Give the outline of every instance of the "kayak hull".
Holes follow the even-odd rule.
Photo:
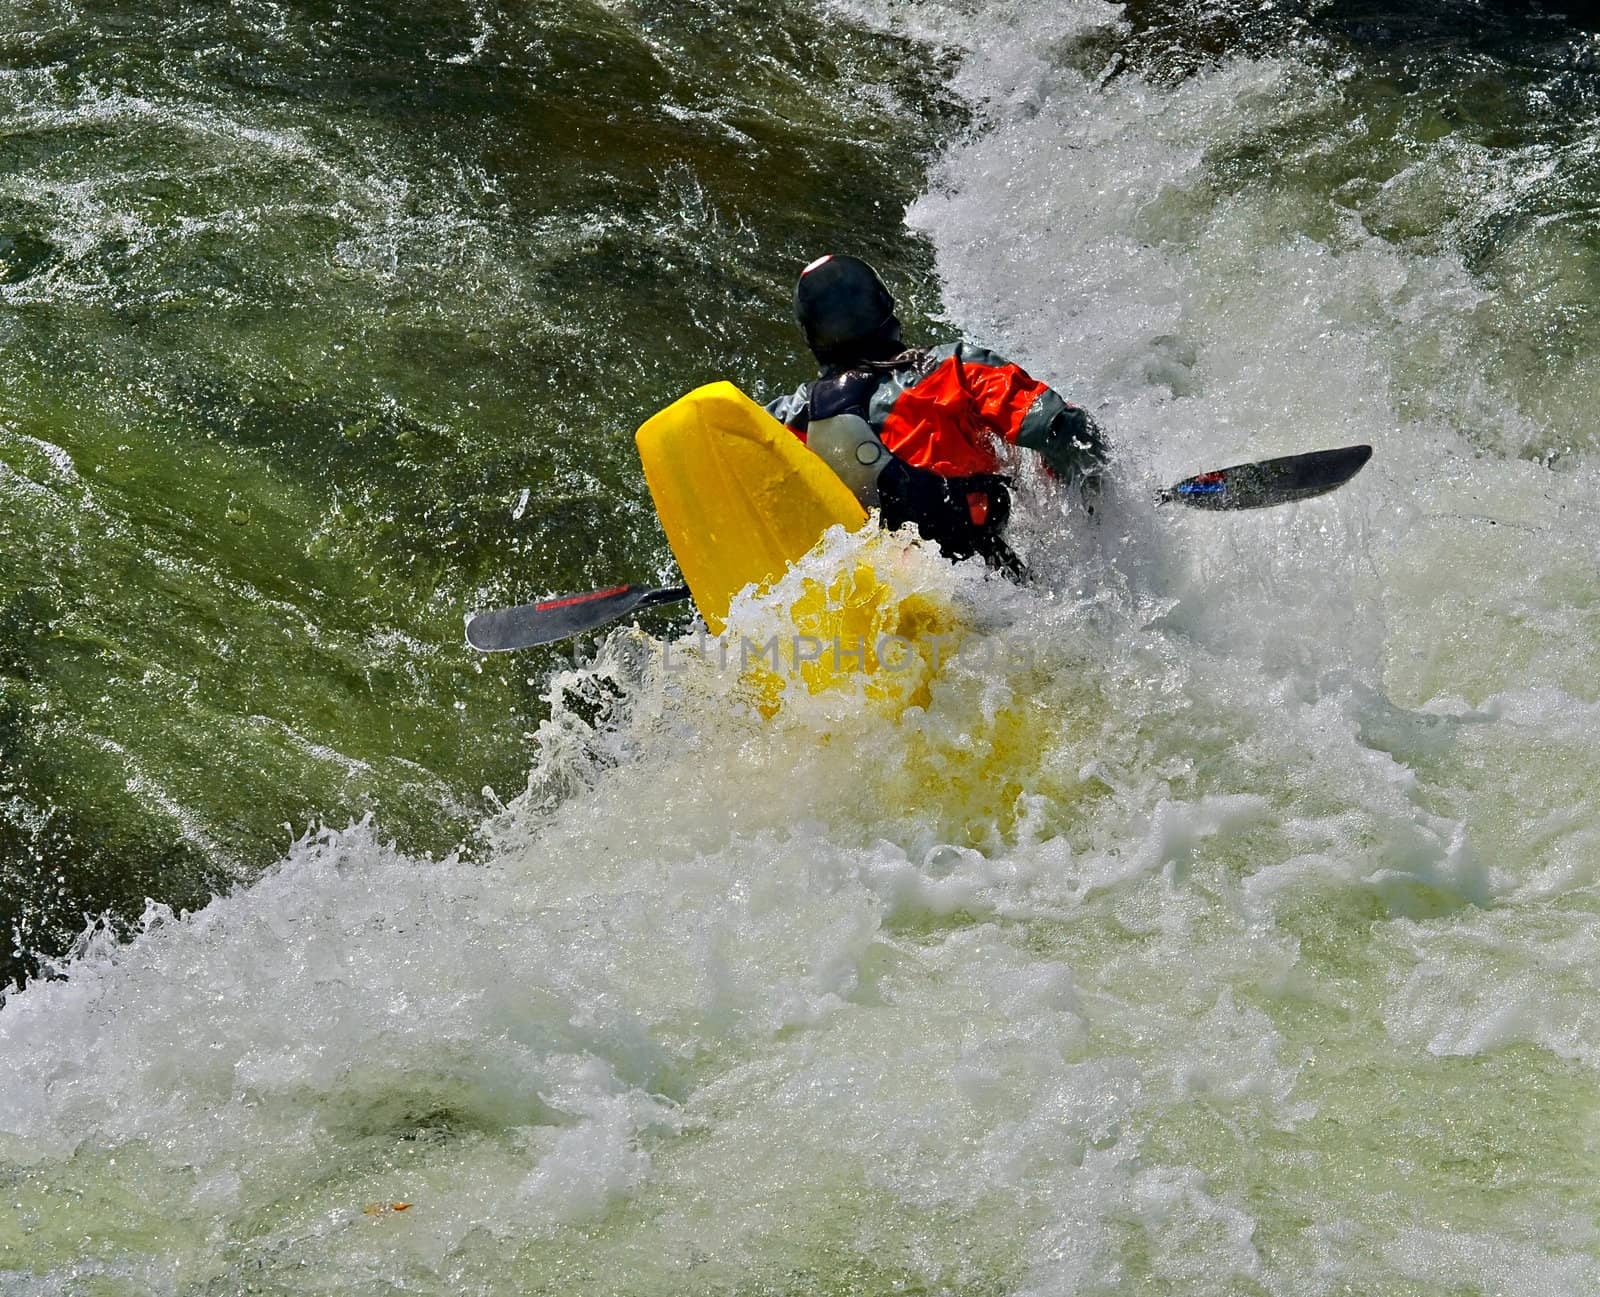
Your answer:
[[[770,590],[835,527],[857,532],[870,516],[836,474],[781,424],[731,384],[719,381],[691,392],[640,426],[636,439],[650,493],[686,584],[710,632],[723,634],[735,596],[750,588]],[[806,576],[775,608],[744,629],[760,643],[738,646],[742,677],[769,716],[793,686],[813,695],[843,689],[896,710],[926,701],[941,649],[955,623],[946,602],[906,583],[907,541],[877,532],[841,567],[819,577]]]
[[[716,382],[694,390],[643,423],[635,438],[656,511],[697,608],[712,633],[722,633],[733,596],[750,584],[769,585],[815,546],[829,526],[841,525],[853,531],[867,523],[867,513],[842,481],[784,426],[729,382]]]

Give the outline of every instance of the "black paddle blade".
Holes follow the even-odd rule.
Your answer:
[[[466,619],[466,641],[472,648],[485,652],[507,651],[556,642],[616,621],[639,609],[689,599],[689,591],[683,587],[656,589],[625,584],[594,592],[561,596],[516,607],[472,613]]]
[[[1373,453],[1371,445],[1357,445],[1242,464],[1191,477],[1159,493],[1159,502],[1177,501],[1192,507],[1211,510],[1238,510],[1264,507],[1307,499],[1332,490],[1351,479],[1367,463]]]

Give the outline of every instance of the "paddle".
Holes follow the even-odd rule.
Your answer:
[[[1242,464],[1190,477],[1158,493],[1158,503],[1176,502],[1196,508],[1211,510],[1243,510],[1299,501],[1330,491],[1352,478],[1371,459],[1372,447],[1360,445]],[[466,620],[467,644],[483,652],[506,651],[556,642],[610,624],[638,610],[684,601],[691,597],[687,587],[651,588],[625,584],[594,592],[560,596],[515,607],[471,613]]]
[[[1332,490],[1349,480],[1367,463],[1373,453],[1371,445],[1357,445],[1343,448],[1311,452],[1233,466],[1188,478],[1158,493],[1157,503],[1176,501],[1192,507],[1211,510],[1238,510],[1264,507],[1307,499]]]
[[[468,645],[483,652],[514,650],[560,641],[613,622],[641,609],[690,599],[688,587],[652,588],[626,584],[590,593],[558,596],[542,601],[509,608],[471,613],[466,620],[466,636]]]

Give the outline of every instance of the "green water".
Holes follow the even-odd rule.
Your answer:
[[[804,6],[607,7],[582,3],[547,9],[320,5],[51,9],[14,4],[0,18],[0,752],[0,909],[11,937],[0,983],[61,948],[91,914],[136,915],[146,896],[190,907],[275,858],[307,826],[377,815],[385,836],[427,853],[464,843],[487,809],[483,790],[518,791],[542,679],[564,648],[482,662],[460,645],[464,610],[671,573],[631,448],[636,424],[691,385],[727,376],[755,391],[788,389],[803,374],[786,300],[795,265],[832,245],[864,248],[910,294],[912,318],[932,306],[928,252],[899,222],[925,158],[962,111],[939,87],[937,55],[906,41],[816,22]]]

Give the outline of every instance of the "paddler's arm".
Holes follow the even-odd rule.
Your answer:
[[[1007,442],[1037,451],[1056,475],[1065,481],[1093,488],[1108,459],[1103,434],[1087,411],[1066,401],[1048,385],[1031,377],[1019,366],[987,350],[962,344],[957,355],[964,386],[982,422]]]
[[[1108,461],[1104,438],[1097,424],[1087,411],[1064,400],[1047,386],[1023,417],[1013,442],[1038,451],[1056,474],[1068,482],[1079,483],[1088,488],[1096,487]]]
[[[810,419],[810,399],[811,383],[806,383],[795,392],[775,399],[764,406],[767,412],[789,427],[801,440],[805,441]]]

